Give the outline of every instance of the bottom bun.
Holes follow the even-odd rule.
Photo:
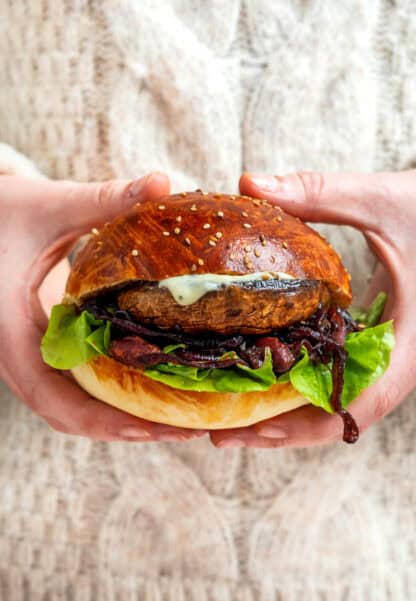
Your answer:
[[[103,354],[89,362],[76,367],[72,372],[79,385],[94,397],[135,416],[152,421],[180,427],[204,429],[218,429],[248,426],[261,421],[310,403],[288,383],[273,385],[268,391],[241,393],[184,391],[170,387],[146,377],[140,371],[122,364]]]

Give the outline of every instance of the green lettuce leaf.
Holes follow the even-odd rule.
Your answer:
[[[310,359],[307,350],[302,348],[303,356],[300,361],[293,366],[289,372],[289,378],[292,386],[313,404],[322,408],[326,411],[331,413],[332,409],[329,401],[332,390],[332,377],[331,372],[327,365],[321,364],[314,364]]]
[[[355,398],[366,388],[377,381],[383,374],[386,370],[389,364],[390,356],[395,344],[393,321],[391,320],[370,328],[370,327],[359,332],[352,333],[347,336],[345,347],[348,354],[345,371],[343,395],[342,396],[343,406],[345,406]]]
[[[58,369],[70,369],[91,359],[100,354],[106,354],[110,341],[111,322],[95,319],[91,313],[84,311],[80,314],[76,314],[76,309],[74,305],[61,304],[53,306],[47,330],[41,342],[41,351],[43,359],[48,365]]]
[[[342,396],[342,404],[344,408],[365,389],[376,381],[387,369],[394,344],[393,322],[389,321],[375,327],[349,334],[345,343],[345,348],[348,354],[344,375],[344,384]],[[303,348],[303,357],[289,372],[290,380],[293,386],[313,404],[332,414],[332,409],[329,403],[330,396],[332,391],[332,380],[330,366],[319,364],[313,364],[308,355],[307,351]]]
[[[224,369],[203,369],[170,364],[160,364],[152,368],[148,368],[143,372],[146,376],[172,387],[185,390],[192,390],[202,392],[246,392],[267,390],[277,381],[273,371],[271,352],[267,349],[265,360],[260,368],[252,369],[239,365]],[[236,353],[226,353],[223,358],[232,357]]]

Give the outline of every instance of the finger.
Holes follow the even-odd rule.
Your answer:
[[[402,188],[404,184],[400,178],[404,175],[406,180],[411,178],[405,174],[386,173],[368,174],[345,174],[301,172],[287,175],[283,177],[259,174],[244,173],[239,180],[241,193],[278,202],[281,207],[304,221],[342,224],[379,233],[388,223],[397,223],[397,210],[391,199],[393,190],[397,195],[398,184]],[[383,206],[381,210],[375,210],[378,204]]]
[[[147,200],[155,200],[169,193],[170,186],[168,177],[164,173],[154,172],[140,179],[128,182],[116,180],[95,183],[71,185],[62,203],[62,196],[59,201],[60,205],[60,213],[67,221],[67,231],[74,227],[88,228],[101,225],[106,222],[111,220],[124,211],[138,203]]]
[[[108,405],[90,396],[73,381],[51,368],[45,367],[39,362],[34,365],[31,371],[31,378],[36,377],[30,384],[28,380],[24,380],[23,391],[23,399],[30,408],[43,417],[53,428],[65,433],[105,441],[121,440],[138,441],[184,441],[202,435],[202,431],[176,428],[166,425],[155,423],[130,415]]]
[[[166,175],[156,172],[137,180],[132,181],[114,180],[84,184],[69,182],[56,182],[56,196],[50,206],[56,213],[58,220],[63,220],[61,234],[75,230],[87,231],[93,227],[99,227],[105,223],[136,204],[145,200],[155,200],[161,196],[169,193],[169,181]],[[60,188],[63,183],[65,190]]]
[[[30,265],[30,270],[23,277],[19,273],[19,281],[24,280],[30,293],[35,320],[38,325],[45,322],[45,316],[37,295],[37,291],[49,272],[61,259],[67,255],[75,240],[92,227],[99,226],[135,204],[147,200],[151,201],[169,192],[169,181],[166,175],[156,172],[139,180],[127,182],[117,180],[99,183],[83,184],[72,182],[55,182],[39,180],[34,189],[31,201],[38,202],[40,214],[45,210],[44,220],[38,227],[38,234],[44,239],[42,244],[46,249],[38,258],[35,265]],[[26,178],[18,178],[23,181],[17,192],[17,202],[22,202],[28,193]]]
[[[31,389],[29,403],[32,409],[42,416],[51,426],[60,431],[70,434],[84,436],[98,440],[135,440],[140,441],[163,440],[185,440],[194,437],[193,431],[177,430],[171,427],[153,423],[132,416],[92,398],[72,381],[59,373],[49,369],[43,370],[41,384],[39,390]],[[38,365],[39,375],[42,368]]]
[[[82,234],[95,226],[99,226],[115,217],[138,202],[157,199],[161,196],[169,193],[169,180],[164,173],[154,172],[140,179],[130,181],[122,180],[112,180],[103,182],[83,183],[68,181],[57,181],[9,176],[2,177],[1,187],[2,197],[13,200],[13,210],[20,205],[33,207],[34,211],[27,211],[30,219],[31,230],[36,232],[44,240],[45,246],[53,240],[68,233]]]
[[[415,171],[398,173],[344,174],[296,173],[283,177],[244,173],[240,179],[240,188],[243,193],[268,199],[277,203],[290,213],[297,216],[304,221],[334,223],[353,226],[363,232],[372,250],[390,274],[393,293],[390,299],[390,304],[400,305],[406,292],[403,288],[401,275],[413,255],[413,228],[409,228],[409,218],[404,210],[415,187]],[[397,204],[396,198],[400,199],[401,205]]]
[[[242,446],[264,448],[310,446],[342,438],[342,423],[334,416],[327,414],[318,408],[310,406],[305,406],[282,415],[259,423],[247,428],[238,428],[220,431],[220,430],[210,433],[211,440],[216,447],[223,448]]]

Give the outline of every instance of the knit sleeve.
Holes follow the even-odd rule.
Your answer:
[[[0,175],[18,175],[30,177],[44,177],[44,175],[40,172],[32,161],[12,147],[6,144],[0,143]]]

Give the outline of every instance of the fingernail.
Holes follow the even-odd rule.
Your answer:
[[[48,426],[52,429],[56,431],[59,431],[63,433],[70,433],[70,428],[65,424],[53,418],[45,417],[46,422]]]
[[[217,443],[217,447],[222,448],[236,448],[245,447],[245,442],[237,438],[227,438]]]
[[[143,190],[152,180],[155,176],[155,175],[157,175],[152,173],[140,179],[133,181],[129,186],[129,196],[134,197],[139,196],[140,194]]]
[[[124,439],[128,440],[141,439],[147,439],[151,438],[151,434],[143,429],[136,426],[126,426],[119,431],[119,436]]]
[[[277,192],[281,187],[280,183],[275,176],[270,175],[266,174],[255,174],[251,173],[247,175],[250,177],[251,181],[257,188],[270,192]]]
[[[287,438],[288,435],[286,431],[279,427],[271,425],[266,425],[261,427],[256,430],[259,435],[268,438],[280,439]]]
[[[189,434],[189,438],[197,437],[201,437],[205,435],[208,432],[205,430],[191,430]]]
[[[189,437],[184,434],[182,434],[171,432],[164,432],[166,433],[161,433],[157,435],[157,440],[161,441],[172,442],[176,442],[189,440]]]

